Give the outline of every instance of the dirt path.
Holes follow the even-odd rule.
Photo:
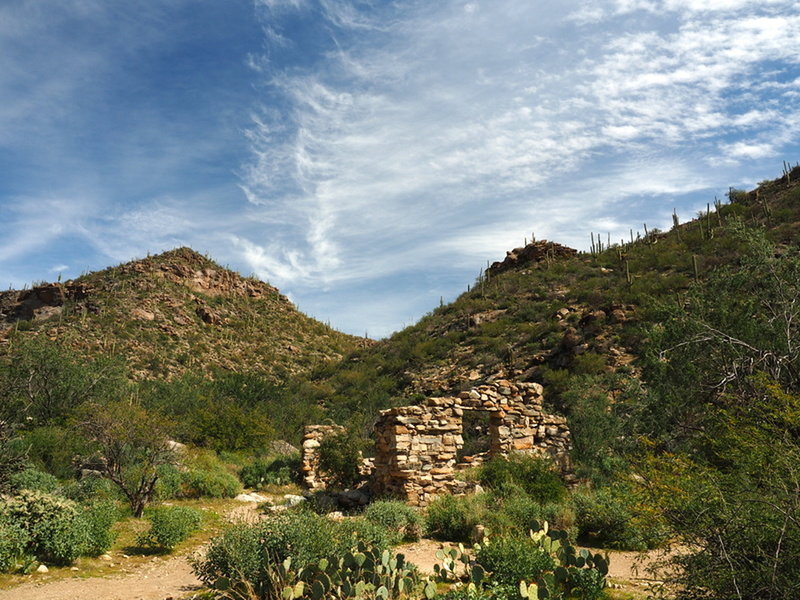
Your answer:
[[[169,557],[153,557],[143,562],[127,565],[128,559],[120,552],[112,552],[112,561],[107,563],[105,567],[110,573],[106,575],[96,576],[83,576],[79,568],[71,578],[50,579],[48,574],[34,574],[30,576],[31,581],[0,591],[0,600],[175,600],[191,597],[193,591],[198,590],[203,586],[193,573],[188,560],[192,551]],[[228,511],[225,518],[230,522],[254,522],[261,518],[255,503],[247,503]]]
[[[161,600],[181,598],[200,588],[200,581],[193,575],[186,554],[165,559],[155,558],[123,575],[117,576],[82,578],[77,571],[74,578],[61,580],[24,583],[11,589],[0,591],[0,600]]]

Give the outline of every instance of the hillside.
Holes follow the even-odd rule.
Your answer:
[[[727,203],[717,202],[693,220],[681,223],[668,232],[649,229],[606,247],[606,234],[593,234],[594,252],[580,253],[551,242],[538,241],[514,250],[483,273],[467,292],[448,305],[438,307],[414,325],[369,348],[358,350],[340,363],[328,365],[312,374],[313,387],[320,402],[326,403],[334,418],[369,422],[368,412],[407,401],[414,396],[449,393],[499,375],[547,384],[547,399],[555,409],[569,414],[568,400],[562,397],[571,378],[603,375],[605,391],[615,398],[638,377],[648,329],[658,321],[657,304],[664,302],[676,304],[695,282],[701,283],[722,266],[737,264],[741,257],[732,228],[736,224],[753,231],[762,230],[783,254],[800,240],[800,167],[780,178],[763,182],[753,191],[731,189]]]
[[[168,252],[85,275],[70,281],[37,285],[29,290],[0,292],[0,352],[8,353],[15,335],[45,337],[63,342],[79,356],[90,358],[103,354],[120,355],[124,360],[133,379],[170,379],[186,374],[208,375],[215,371],[257,372],[276,382],[307,371],[326,361],[337,359],[356,348],[360,340],[336,331],[302,314],[275,288],[254,278],[244,278],[188,248],[179,248]]]

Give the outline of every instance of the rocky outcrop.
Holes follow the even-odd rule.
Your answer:
[[[36,286],[28,290],[12,290],[0,293],[0,323],[13,323],[19,321],[44,320],[61,313],[66,302],[83,302],[90,296],[91,288],[83,284],[69,282],[65,284],[47,284]]]
[[[496,275],[503,272],[516,268],[562,258],[567,258],[577,255],[577,250],[554,242],[543,240],[542,241],[532,242],[524,247],[519,247],[507,252],[505,259],[501,262],[496,262],[491,265],[488,270],[490,276]]]

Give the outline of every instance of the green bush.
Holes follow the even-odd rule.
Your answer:
[[[262,552],[264,556],[271,556],[280,562],[291,555],[298,567],[307,565],[312,561],[322,558],[341,545],[336,534],[337,524],[324,517],[308,511],[300,511],[280,514],[270,518],[261,525],[260,529],[262,537]]]
[[[172,497],[193,498],[209,497],[214,498],[234,497],[241,492],[242,487],[237,477],[230,473],[226,464],[221,461],[213,450],[189,449],[182,454],[183,471],[173,467],[162,467],[162,471],[166,478],[164,482],[166,492],[176,494]],[[176,493],[175,489],[177,481],[176,472],[180,479],[179,485],[180,491]]]
[[[41,561],[59,565],[69,564],[86,551],[89,545],[87,527],[76,504],[70,500],[45,493],[25,490],[16,496],[3,498],[0,502],[0,516],[13,523],[29,535],[28,551],[36,556]]]
[[[66,479],[74,477],[75,471],[73,460],[75,456],[84,456],[90,453],[89,444],[82,436],[76,435],[74,429],[62,426],[46,426],[34,428],[26,432],[23,440],[28,450],[28,460],[37,468],[45,471],[61,479]]]
[[[29,468],[13,474],[9,477],[11,489],[15,491],[28,490],[52,493],[56,491],[58,487],[58,479],[52,475],[36,469]]]
[[[62,566],[69,565],[80,556],[86,553],[89,546],[89,533],[82,518],[78,515],[68,519],[51,518],[40,522],[33,527],[30,532],[35,544],[34,552],[38,559],[44,562]]]
[[[63,485],[61,489],[61,495],[69,499],[79,503],[83,503],[100,500],[104,500],[112,501],[119,500],[121,495],[118,487],[113,484],[109,479],[97,476],[88,476],[76,481],[71,481]]]
[[[199,498],[203,497],[216,498],[227,498],[234,497],[240,493],[242,489],[241,483],[234,475],[222,470],[211,470],[191,469],[182,475],[182,497],[189,498]]]
[[[320,469],[331,478],[334,486],[342,488],[350,487],[358,481],[360,477],[359,471],[362,461],[360,450],[364,442],[354,434],[349,432],[343,432],[323,438],[319,448]]]
[[[356,547],[358,542],[363,542],[380,551],[387,550],[400,541],[397,535],[383,526],[363,518],[353,518],[344,520],[335,524],[333,530],[338,552],[345,553]]]
[[[575,512],[570,504],[541,504],[526,495],[514,495],[503,499],[496,512],[503,516],[512,526],[514,532],[520,535],[525,535],[532,530],[537,530],[541,523],[546,521],[558,529],[567,531],[572,539],[576,538],[577,532],[575,525]],[[491,521],[487,523],[493,533],[499,533],[501,529],[493,527]]]
[[[155,489],[155,498],[158,500],[164,500],[173,499],[181,497],[182,489],[183,473],[174,465],[168,464],[158,465],[157,470],[158,478]]]
[[[17,524],[4,517],[0,519],[0,572],[4,572],[17,571],[26,561],[27,555],[26,551],[30,540],[29,535]]]
[[[276,564],[278,561],[269,555],[263,543],[264,539],[261,533],[261,525],[242,524],[232,525],[220,535],[212,539],[205,556],[194,561],[192,567],[199,579],[209,585],[216,586],[219,582],[240,581],[247,582],[258,590],[269,581],[268,569],[270,564]]]
[[[364,513],[364,518],[369,521],[381,526],[395,535],[398,541],[417,541],[422,534],[423,520],[418,512],[401,501],[384,501],[375,501],[367,507]]]
[[[444,495],[437,498],[428,506],[426,517],[426,529],[431,536],[441,540],[461,542],[469,542],[474,527],[479,524],[483,524],[485,512],[485,496],[479,494],[471,496],[458,496]]]
[[[628,491],[624,488],[603,488],[595,491],[575,493],[573,497],[579,533],[582,538],[605,547],[626,550],[643,550],[656,547],[663,543],[663,531],[658,523],[637,518]]]
[[[274,598],[276,590],[280,593],[282,580],[275,578],[280,566],[287,558],[291,557],[291,569],[296,573],[310,566],[312,573],[324,558],[334,566],[338,560],[358,548],[370,548],[370,552],[379,557],[389,547],[390,535],[385,528],[365,519],[358,518],[335,522],[309,511],[292,511],[270,516],[267,520],[253,525],[240,524],[229,528],[222,534],[212,540],[204,557],[193,564],[194,572],[208,585],[225,588],[231,586],[231,598],[247,589],[247,598]]]
[[[112,531],[112,527],[119,517],[119,512],[115,504],[110,501],[99,501],[85,508],[81,516],[87,532],[87,544],[83,554],[90,556],[99,556],[110,548],[116,538],[116,532]]]
[[[238,475],[246,488],[261,489],[268,485],[286,485],[299,480],[301,461],[299,455],[284,455],[266,459],[258,459],[251,464],[243,467]]]
[[[507,458],[497,457],[485,463],[482,467],[480,473],[480,483],[502,497],[517,494],[521,490],[540,504],[559,503],[566,497],[566,488],[559,473],[554,469],[552,462],[546,459],[519,454],[515,454]]]
[[[538,579],[544,572],[553,570],[556,565],[554,559],[529,537],[516,536],[493,537],[489,542],[481,545],[476,555],[476,562],[492,573],[492,581],[503,584],[517,584],[521,581],[531,582]]]
[[[500,584],[495,584],[492,582],[488,582],[487,589],[480,588],[474,589],[464,586],[452,589],[445,594],[435,596],[439,600],[520,600],[520,595],[518,589],[518,585]]]
[[[136,543],[141,547],[153,551],[168,552],[174,549],[178,544],[186,539],[199,528],[202,518],[201,512],[188,507],[160,507],[151,510],[146,517],[150,522],[150,529],[138,535]]]

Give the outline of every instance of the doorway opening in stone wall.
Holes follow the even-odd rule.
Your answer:
[[[462,418],[462,435],[463,443],[457,452],[457,463],[477,463],[487,458],[492,446],[491,412],[479,410],[464,410]]]

